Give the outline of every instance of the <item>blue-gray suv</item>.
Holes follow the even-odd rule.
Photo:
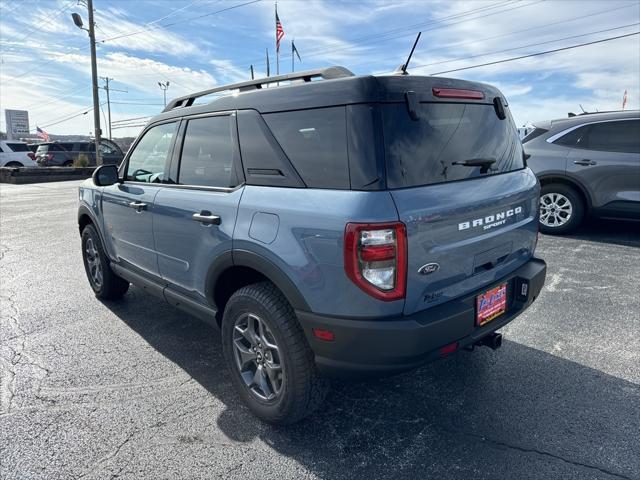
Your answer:
[[[546,264],[533,256],[537,241],[539,183],[529,168],[506,100],[496,88],[485,84],[436,77],[390,76],[356,76],[340,66],[228,85],[175,99],[145,127],[120,166],[103,165],[80,188],[79,222],[85,270],[98,299],[118,299],[133,284],[220,328],[223,353],[239,396],[256,416],[271,423],[293,423],[319,407],[327,391],[327,377],[396,373],[474,346],[500,347],[502,337],[496,331],[518,316],[537,298],[545,281]],[[195,102],[209,96],[209,104]]]

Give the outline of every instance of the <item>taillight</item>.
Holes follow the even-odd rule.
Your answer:
[[[34,162],[36,159],[35,153],[31,152],[30,152],[27,154],[29,158],[31,158]]]
[[[347,275],[357,286],[370,295],[380,300],[391,301],[404,298],[406,289],[407,251],[406,229],[404,224],[399,222],[375,224],[347,223],[345,231],[344,262]]]

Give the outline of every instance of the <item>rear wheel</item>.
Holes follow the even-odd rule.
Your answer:
[[[110,267],[99,236],[93,225],[88,225],[83,229],[81,242],[82,246],[83,260],[88,280],[97,297],[101,299],[119,299],[126,293],[129,287],[129,282],[116,275]]]
[[[73,161],[69,160],[67,161],[65,161],[62,166],[66,167],[70,167],[73,166]]]
[[[25,166],[21,163],[16,161],[11,161],[4,165],[7,167],[21,167]]]
[[[542,186],[540,197],[540,212],[539,216],[540,232],[547,234],[566,234],[571,232],[579,226],[583,219],[585,212],[585,208],[584,203],[581,197],[573,188],[563,184],[550,184]]]
[[[275,424],[288,424],[296,422],[313,412],[323,401],[328,388],[328,381],[320,376],[315,365],[313,354],[299,325],[292,308],[279,290],[269,282],[261,282],[241,288],[233,294],[226,306],[222,323],[223,352],[235,387],[244,402],[254,415],[267,422]]]

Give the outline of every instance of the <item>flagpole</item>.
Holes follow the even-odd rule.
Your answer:
[[[277,70],[277,75],[279,75],[279,57],[278,38],[278,32],[276,27],[275,35],[276,45],[277,65],[276,64]],[[275,10],[276,20],[277,18],[277,0],[275,3]]]
[[[291,49],[292,65],[292,74],[294,71],[294,42],[292,39],[291,45]]]
[[[268,52],[268,48],[265,49],[266,55],[266,65],[267,77],[271,76],[270,75],[270,64]]]

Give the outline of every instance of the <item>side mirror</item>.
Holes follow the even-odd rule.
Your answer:
[[[109,186],[119,182],[120,180],[118,176],[118,169],[116,165],[101,165],[94,170],[92,177],[94,185],[99,186]]]

